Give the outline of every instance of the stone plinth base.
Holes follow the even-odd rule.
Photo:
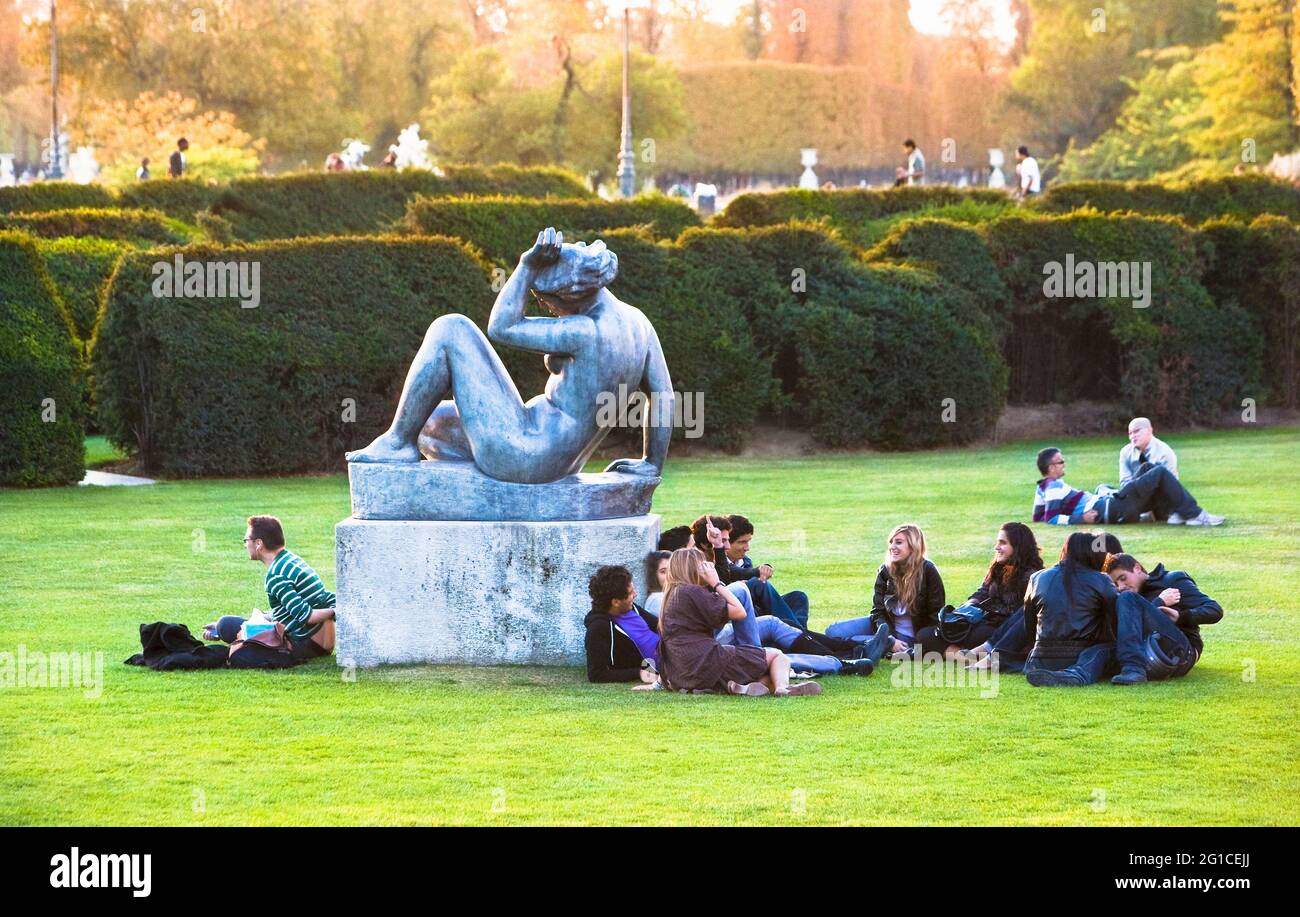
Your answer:
[[[368,666],[411,663],[573,665],[584,664],[584,615],[591,609],[586,582],[601,564],[623,564],[632,571],[639,596],[646,595],[643,556],[657,545],[661,517],[648,514],[624,518],[575,522],[386,521],[349,518],[336,525],[337,632],[336,657],[340,665]]]
[[[581,473],[546,484],[526,484],[498,481],[479,471],[473,463],[441,460],[406,463],[348,463],[353,518],[368,520],[493,520],[526,521],[600,520],[641,516],[649,513],[653,492],[662,479],[615,472]]]

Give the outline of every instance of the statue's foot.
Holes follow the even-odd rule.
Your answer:
[[[378,437],[367,447],[347,453],[345,457],[348,462],[393,463],[411,462],[416,463],[421,461],[422,457],[416,444],[404,441],[391,432],[386,432]]]

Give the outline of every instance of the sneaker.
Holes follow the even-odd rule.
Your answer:
[[[1166,521],[1170,525],[1180,525],[1185,524],[1185,519],[1175,512],[1170,514]]]
[[[1144,670],[1136,666],[1125,666],[1120,673],[1111,678],[1112,684],[1119,685],[1134,685],[1146,683],[1148,681],[1147,676]]]
[[[791,685],[783,691],[778,690],[775,694],[777,696],[814,696],[822,694],[822,685],[816,682],[802,682],[802,683]],[[763,693],[767,693],[765,687]]]
[[[754,682],[746,684],[740,684],[730,680],[727,684],[728,692],[731,694],[752,697],[759,697],[768,695],[770,693],[766,686],[760,682]],[[821,693],[819,684],[817,687],[817,693]]]
[[[875,662],[870,659],[861,658],[863,659],[841,659],[841,668],[839,674],[844,675],[869,676],[873,673],[875,666]]]
[[[1056,671],[1037,668],[1026,673],[1026,679],[1029,684],[1036,687],[1083,687],[1084,683],[1081,677],[1076,674],[1066,671]]]
[[[1194,526],[1216,526],[1221,525],[1224,521],[1224,517],[1213,515],[1202,509],[1200,513],[1195,517],[1186,521],[1185,525]]]

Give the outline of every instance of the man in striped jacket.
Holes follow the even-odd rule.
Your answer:
[[[285,540],[280,520],[273,516],[250,516],[247,521],[248,526],[244,540],[250,559],[259,560],[268,566],[265,581],[270,617],[283,624],[295,658],[302,661],[333,652],[335,640],[335,594],[327,589],[318,574],[303,560],[285,547]]]
[[[1112,488],[1104,488],[1104,493],[1075,490],[1064,481],[1066,461],[1058,448],[1049,447],[1039,451],[1036,464],[1042,476],[1036,488],[1033,507],[1033,521],[1059,525],[1100,523],[1105,524],[1137,522],[1143,513],[1150,512],[1167,519],[1169,523],[1196,526],[1218,526],[1225,520],[1206,512],[1165,465],[1152,465],[1117,491]]]

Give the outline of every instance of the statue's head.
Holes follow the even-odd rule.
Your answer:
[[[554,311],[571,312],[581,311],[593,302],[597,293],[616,278],[618,270],[618,259],[616,254],[607,249],[603,241],[597,240],[590,245],[580,242],[562,244],[559,260],[544,269],[533,282],[533,289],[542,301]]]

